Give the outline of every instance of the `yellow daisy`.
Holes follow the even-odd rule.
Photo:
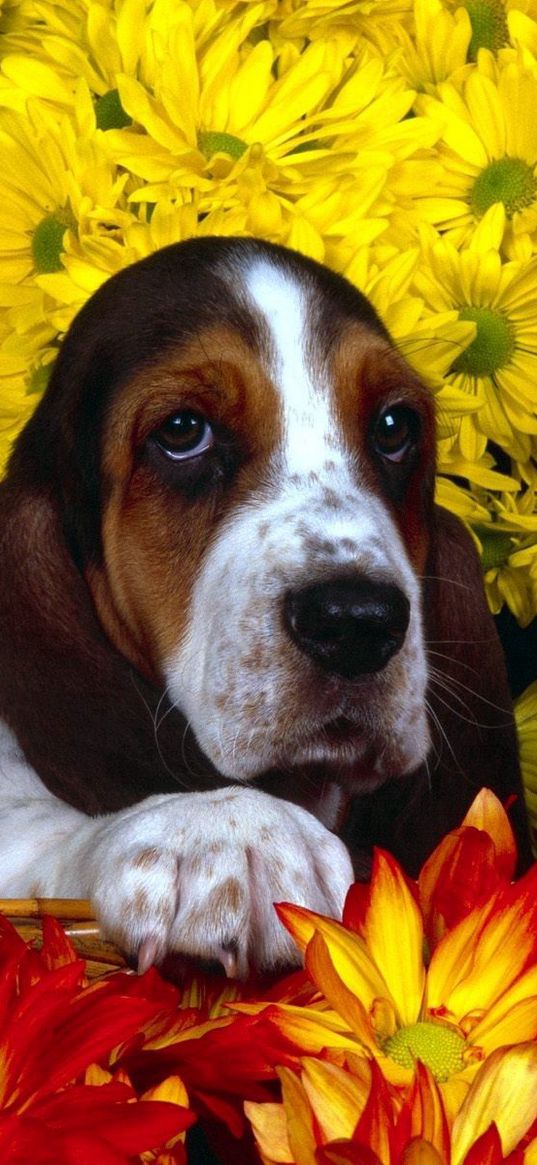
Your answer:
[[[414,0],[413,25],[410,31],[399,23],[386,23],[383,33],[383,47],[385,51],[395,53],[394,62],[396,69],[415,90],[433,93],[440,82],[450,79],[459,84],[468,68],[468,52],[472,36],[472,27],[469,14],[465,7],[457,6],[454,12],[450,12],[440,0]]]
[[[503,0],[462,0],[462,5],[468,14],[471,24],[471,39],[468,50],[468,57],[470,61],[475,61],[480,49],[487,49],[494,53],[499,52],[504,46],[508,45],[510,40],[507,13],[508,3]],[[461,0],[448,0],[450,7],[456,9],[460,7]]]
[[[537,124],[532,112],[537,104],[537,73],[512,60],[496,62],[490,53],[483,52],[476,67],[470,72],[460,92],[452,82],[446,81],[438,86],[437,96],[421,95],[416,101],[416,109],[434,122],[442,136],[436,150],[444,171],[434,191],[420,200],[420,208],[424,218],[442,227],[454,229],[456,242],[468,240],[475,225],[481,221],[490,207],[499,203],[504,213],[504,245],[509,255],[526,259],[537,244]]]
[[[109,132],[106,143],[119,161],[152,186],[146,197],[157,198],[175,193],[184,184],[209,189],[211,177],[223,181],[252,144],[261,145],[273,162],[291,152],[311,123],[310,111],[316,110],[341,77],[343,58],[333,46],[321,45],[303,53],[281,79],[274,79],[275,53],[268,39],[259,40],[246,55],[241,51],[254,23],[255,14],[229,21],[223,33],[213,41],[201,45],[192,7],[182,0],[174,8],[174,25],[158,38],[158,67],[153,78],[136,80],[119,70],[116,77],[122,107],[135,124],[134,131]]]
[[[132,202],[175,198],[186,187],[198,190],[205,210],[246,204],[249,230],[294,245],[290,225],[298,199],[315,197],[315,184],[331,182],[336,193],[342,181],[363,185],[366,167],[379,176],[380,189],[392,164],[432,142],[436,131],[431,122],[421,118],[405,120],[415,96],[402,79],[388,75],[380,58],[363,57],[348,65],[345,43],[337,39],[314,41],[282,67],[282,58],[267,37],[246,45],[247,28],[237,19],[211,43],[200,46],[190,6],[184,2],[176,6],[174,28],[161,43],[161,56],[154,84],[119,73],[116,80],[122,107],[132,120],[132,127],[108,131],[105,142],[115,160],[141,181]],[[387,200],[379,216],[385,220],[393,208]],[[349,207],[356,207],[356,191],[350,191]],[[368,201],[371,179],[366,180]],[[183,63],[179,74],[176,61]]]
[[[474,336],[473,324],[459,319],[456,309],[433,315],[426,310],[423,298],[416,294],[413,284],[421,261],[420,249],[416,247],[400,252],[386,245],[383,238],[377,247],[359,248],[342,271],[372,302],[402,353],[434,392],[440,433],[453,434],[461,416],[479,407],[479,402],[446,383],[445,378],[451,367],[454,345],[466,346]]]
[[[84,237],[109,237],[130,222],[132,213],[119,207],[127,179],[125,175],[118,176],[114,166],[100,148],[95,138],[84,133],[77,122],[64,117],[59,123],[51,113],[30,103],[26,116],[5,109],[0,111],[0,146],[2,157],[0,181],[0,303],[8,308],[8,321],[16,332],[26,331],[47,318],[52,307],[40,286],[40,276],[62,270],[67,247],[75,248]]]
[[[19,3],[20,15],[16,22],[4,14],[0,26],[3,32],[1,47],[3,83],[0,87],[0,98],[15,93],[38,98],[61,107],[72,106],[79,78],[84,78],[94,98],[98,126],[104,130],[131,124],[121,105],[116,84],[117,73],[143,77],[151,85],[159,68],[159,45],[169,34],[174,24],[175,6],[164,0],[106,0],[96,4],[88,0],[55,0],[47,5]],[[212,0],[204,0],[204,4],[192,3],[192,17],[197,36],[201,45],[217,36],[233,15],[239,13],[245,37],[256,24],[265,20],[273,12],[275,0],[264,0],[251,6],[246,14],[240,0],[229,0],[224,7]]]
[[[459,319],[474,324],[474,339],[455,353],[446,381],[471,397],[480,396],[483,401],[478,410],[462,418],[455,445],[460,455],[468,462],[477,462],[484,453],[489,439],[521,463],[529,461],[537,431],[536,401],[534,387],[537,370],[537,259],[522,267],[516,262],[503,263],[494,245],[501,230],[501,210],[492,207],[469,246],[458,252],[449,240],[428,232],[423,232],[423,264],[415,275],[415,286],[431,312],[457,311]]]
[[[537,536],[518,542],[508,534],[492,533],[487,536],[480,527],[479,536],[483,543],[483,558],[484,580],[489,605],[494,614],[499,612],[505,603],[512,612],[522,627],[528,626],[535,616],[537,605]]]
[[[276,19],[281,21],[280,35],[290,39],[313,38],[329,35],[340,30],[348,31],[363,37],[374,37],[378,28],[387,22],[402,21],[410,24],[412,9],[412,0],[304,0],[278,0]]]
[[[64,333],[74,317],[93,292],[111,275],[164,246],[198,235],[235,235],[248,234],[243,208],[212,212],[200,216],[196,200],[185,195],[184,199],[156,204],[149,215],[142,212],[138,218],[131,213],[125,226],[116,233],[85,235],[76,240],[66,239],[61,270],[39,276],[39,288],[47,294],[50,321],[58,333]]]

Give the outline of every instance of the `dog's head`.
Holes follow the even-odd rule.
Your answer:
[[[110,640],[145,676],[163,686],[190,723],[201,749],[220,773],[246,781],[270,770],[313,764],[370,785],[411,771],[424,760],[429,742],[425,708],[426,668],[420,605],[420,577],[426,560],[434,474],[433,412],[429,393],[399,354],[367,300],[347,282],[317,264],[281,248],[251,240],[205,238],[169,247],[113,277],[82,310],[66,339],[46,395],[19,444],[14,459],[31,457],[42,488],[56,491],[68,545],[91,590],[98,617]]]

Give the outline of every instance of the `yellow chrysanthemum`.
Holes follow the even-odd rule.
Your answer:
[[[387,22],[402,21],[410,24],[412,9],[412,0],[278,0],[276,19],[281,21],[280,35],[290,39],[313,38],[329,35],[341,30],[357,33],[362,37],[374,37],[378,28]]]
[[[203,211],[245,204],[248,214],[248,229],[265,237],[296,245],[293,229],[297,214],[307,227],[317,227],[297,205],[298,199],[315,200],[317,184],[322,184],[322,202],[330,195],[329,181],[335,197],[347,183],[347,212],[363,218],[363,204],[370,205],[369,189],[374,185],[380,195],[391,167],[433,140],[436,130],[429,121],[420,118],[404,121],[415,96],[402,79],[387,73],[381,60],[363,55],[349,65],[346,42],[336,39],[315,41],[284,64],[266,35],[252,44],[247,40],[255,16],[248,5],[250,26],[237,17],[216,39],[202,43],[190,5],[182,1],[174,8],[174,23],[158,41],[160,56],[153,81],[119,72],[115,77],[122,110],[132,121],[132,128],[109,129],[105,143],[115,160],[140,180],[131,200],[147,202],[177,197],[186,187],[198,190]],[[393,209],[389,200],[374,214],[384,219]],[[350,219],[347,234],[354,228]]]
[[[438,97],[423,95],[417,99],[416,108],[435,123],[442,135],[437,150],[443,168],[435,189],[419,201],[423,216],[444,229],[452,229],[457,243],[468,239],[475,226],[493,205],[500,204],[504,212],[504,245],[509,255],[525,259],[537,245],[537,124],[532,114],[537,104],[537,74],[511,60],[497,62],[490,53],[482,52],[476,67],[471,70],[460,92],[451,81],[438,85]]]
[[[455,444],[462,459],[476,463],[485,453],[488,439],[493,441],[520,463],[529,462],[537,429],[536,400],[534,385],[537,372],[537,259],[524,266],[514,262],[503,263],[495,245],[501,230],[501,209],[491,208],[469,246],[458,252],[450,241],[424,232],[423,265],[416,274],[415,285],[432,313],[456,309],[459,319],[475,325],[475,338],[465,347],[455,351],[446,381],[474,398],[477,394],[484,399],[478,410],[462,418]]]
[[[174,25],[176,5],[164,0],[103,0],[97,4],[89,0],[55,0],[44,5],[16,1],[1,17],[1,69],[0,102],[11,104],[20,97],[35,97],[63,108],[72,106],[79,78],[84,78],[94,98],[97,123],[104,130],[130,124],[130,119],[121,106],[116,85],[117,73],[141,77],[151,86],[159,70],[161,47]],[[226,0],[224,7],[213,0],[206,0],[201,4],[193,1],[191,5],[193,23],[199,44],[204,45],[218,37],[232,18],[238,14],[244,37],[274,11],[275,0],[264,0],[248,6],[248,13],[240,0]]]
[[[127,176],[118,177],[114,166],[100,150],[94,138],[77,132],[77,124],[65,118],[60,124],[48,111],[29,105],[26,115],[0,108],[0,150],[3,162],[0,177],[0,314],[2,341],[0,352],[0,374],[3,390],[0,402],[0,463],[4,466],[11,441],[30,414],[45,386],[50,364],[57,351],[58,325],[54,315],[57,304],[39,283],[53,272],[64,271],[63,260],[68,248],[79,250],[85,239],[108,239],[132,218],[132,212],[118,209]],[[99,284],[94,275],[91,291]]]
[[[394,62],[398,70],[415,90],[434,93],[439,82],[448,80],[459,81],[468,67],[468,53],[472,35],[472,26],[468,12],[458,4],[454,12],[450,12],[440,0],[414,0],[412,29],[408,30],[399,23],[386,24],[383,34],[383,51],[395,53]]]
[[[487,514],[485,522],[479,521],[473,525],[481,550],[485,587],[490,608],[497,614],[505,602],[523,627],[531,622],[537,608],[537,518],[534,488],[523,486],[514,490],[493,494],[482,491],[481,495]]]
[[[75,246],[85,236],[108,236],[118,231],[129,222],[132,215],[119,207],[127,176],[119,176],[93,136],[84,133],[84,128],[65,117],[59,124],[45,109],[30,105],[26,117],[7,110],[0,110],[0,146],[2,157],[2,169],[0,175],[0,303],[11,305],[8,320],[16,331],[23,331],[47,316],[48,308],[40,283],[40,276],[62,269],[62,259],[68,244]]]
[[[471,39],[468,50],[468,57],[470,61],[476,61],[480,50],[485,49],[497,54],[505,46],[509,44],[509,35],[507,13],[508,4],[503,0],[447,0],[450,7],[455,10],[462,5],[467,12],[471,25]]]
[[[236,235],[247,234],[244,212],[241,207],[227,211],[215,211],[200,217],[196,201],[185,197],[182,201],[157,203],[149,216],[143,212],[139,218],[131,213],[121,232],[84,237],[73,243],[67,238],[62,259],[62,269],[54,273],[44,274],[39,278],[40,288],[47,294],[51,321],[58,332],[64,333],[76,314],[94,291],[111,275],[163,247],[199,235]]]
[[[314,115],[340,80],[345,59],[334,43],[311,46],[279,80],[274,77],[275,51],[267,37],[260,40],[245,53],[241,51],[255,22],[256,12],[230,22],[219,37],[205,45],[201,44],[192,8],[182,0],[175,5],[173,26],[158,38],[158,66],[152,79],[136,79],[118,69],[117,84],[123,109],[134,124],[133,131],[110,131],[106,142],[118,160],[151,186],[147,198],[175,195],[180,187],[188,184],[208,191],[214,178],[223,184],[252,145],[260,146],[275,166],[299,144],[309,145],[308,130],[316,123]],[[311,160],[306,154],[295,163],[293,174]],[[219,188],[225,198],[225,186]]]

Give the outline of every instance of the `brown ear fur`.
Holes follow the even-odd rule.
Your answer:
[[[393,851],[413,875],[447,830],[457,827],[481,786],[490,787],[504,804],[514,798],[509,813],[518,841],[521,869],[532,861],[518,758],[517,743],[503,653],[483,590],[481,566],[472,539],[458,519],[436,505],[429,556],[423,583],[423,612],[431,678],[428,691],[433,745],[428,765],[403,781],[390,783],[370,796],[355,800],[346,827],[346,836],[353,849],[381,845]]]
[[[178,712],[168,710],[160,702],[161,693],[148,684],[110,644],[97,622],[85,582],[68,553],[55,500],[42,490],[17,481],[13,472],[0,488],[0,715],[14,731],[27,758],[50,790],[69,803],[89,813],[111,811],[133,803],[154,792],[181,791],[186,787],[212,787],[226,782],[214,777],[206,759],[201,760]],[[167,713],[157,740],[155,718]]]

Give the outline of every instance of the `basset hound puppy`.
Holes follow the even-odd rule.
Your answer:
[[[343,278],[285,248],[247,239],[202,238],[170,246],[112,277],[83,308],[66,337],[45,395],[15,446],[0,496],[0,895],[89,896],[107,933],[146,967],[172,951],[221,963],[229,975],[282,966],[297,957],[272,905],[286,899],[337,916],[355,868],[363,869],[372,841],[388,845],[413,873],[441,835],[457,823],[482,784],[511,799],[523,864],[529,857],[514,733],[501,651],[483,594],[477,557],[463,526],[433,504],[435,439],[432,397],[396,348],[368,301]]]

